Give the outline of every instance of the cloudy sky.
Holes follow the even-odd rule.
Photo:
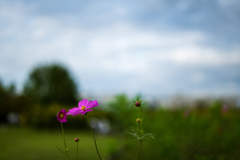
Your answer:
[[[33,67],[39,64],[56,62],[64,64],[71,72],[79,86],[79,91],[98,95],[122,93],[133,95],[140,93],[150,96],[172,95],[180,93],[191,95],[225,95],[240,94],[240,0],[203,0],[199,1],[189,0],[124,0],[118,1],[106,0],[102,1],[96,0],[71,0],[67,1],[61,0],[0,0],[0,77],[5,84],[15,82],[19,91],[24,83]]]

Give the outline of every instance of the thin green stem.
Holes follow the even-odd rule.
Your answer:
[[[142,136],[143,134],[143,130],[142,123],[143,119],[142,112],[142,106],[141,109],[141,130],[140,131]]]
[[[65,138],[64,133],[63,126],[61,122],[62,134],[63,132],[63,137],[65,148],[65,149],[67,160],[69,160],[67,147],[66,146]]]
[[[78,160],[78,141],[77,143],[77,160]]]
[[[140,141],[139,149],[138,150],[135,160],[139,159],[138,158],[139,153],[141,148],[142,140],[140,138],[139,142]]]
[[[143,121],[142,114],[142,107],[140,107],[141,111],[140,112],[141,114],[140,119],[141,117],[141,122],[139,123],[139,127],[140,137],[142,138],[143,134],[142,119]],[[141,148],[142,143],[142,139],[139,140],[139,143],[140,141],[139,147],[135,160],[139,159],[138,158],[139,153]]]
[[[98,150],[96,141],[93,133],[89,119],[87,114],[86,113],[87,118],[90,128],[92,134],[95,144],[96,150],[100,159],[101,160],[103,159],[101,157]]]

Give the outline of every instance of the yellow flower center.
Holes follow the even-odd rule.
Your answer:
[[[65,117],[64,116],[62,113],[58,116],[61,118]]]
[[[87,107],[83,106],[82,105],[81,110],[84,110],[84,112],[86,108]]]

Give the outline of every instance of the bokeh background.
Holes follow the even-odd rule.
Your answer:
[[[153,133],[155,140],[147,140],[143,142],[143,146],[139,159],[192,160],[232,160],[240,159],[240,117],[240,31],[240,0],[203,0],[199,1],[185,0],[141,0],[123,1],[72,0],[68,1],[56,0],[47,1],[43,0],[0,0],[0,159],[22,159],[26,160],[51,159],[65,159],[59,152],[56,146],[62,149],[63,145],[60,125],[56,118],[56,113],[62,109],[69,109],[77,106],[78,101],[86,98],[90,100],[97,100],[99,104],[90,115],[101,153],[106,155],[104,159],[112,160],[134,159],[138,148],[138,143],[128,134],[124,132],[132,127],[136,127],[135,119],[139,116],[139,112],[132,101],[139,97],[144,101],[144,131]],[[71,159],[75,159],[76,144],[73,140],[77,135],[80,139],[79,146],[79,154],[81,159],[89,160],[98,159],[85,116],[74,117],[68,116],[68,122],[64,123]]]

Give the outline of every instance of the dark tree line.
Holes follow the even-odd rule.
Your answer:
[[[68,70],[62,66],[57,64],[52,64],[54,65],[44,65],[35,67],[30,74],[28,79],[25,84],[23,93],[28,99],[30,103],[50,104],[51,103],[55,102],[60,104],[69,105],[76,104],[77,102],[77,86],[70,74]]]
[[[24,85],[23,92],[17,93],[14,84],[4,85],[0,79],[0,122],[7,122],[7,115],[11,112],[19,113],[28,112],[34,105],[38,104],[42,106],[46,107],[53,103],[61,105],[76,105],[80,98],[78,95],[77,86],[73,78],[67,68],[59,64],[54,64],[48,65],[42,64],[44,65],[39,65],[33,68],[28,77]]]

